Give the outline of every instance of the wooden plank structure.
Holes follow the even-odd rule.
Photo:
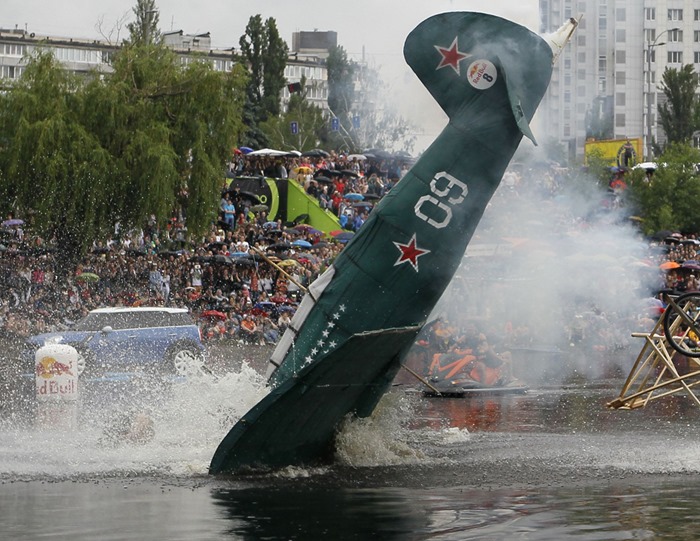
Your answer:
[[[678,348],[669,342],[663,328],[664,320],[669,314],[663,313],[650,333],[632,333],[633,337],[644,338],[644,343],[632,369],[623,386],[618,398],[608,403],[607,407],[614,409],[634,409],[643,407],[653,401],[679,393],[686,393],[693,402],[700,406],[700,400],[693,390],[700,384],[700,359],[683,355],[678,352]],[[687,325],[687,312],[683,312],[686,318],[676,315],[669,325],[669,331],[676,344],[683,343],[692,327]],[[677,311],[686,310],[686,306],[678,306],[670,299],[670,305]],[[696,312],[693,319],[699,317]]]

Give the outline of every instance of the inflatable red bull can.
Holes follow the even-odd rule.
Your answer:
[[[73,401],[78,398],[78,353],[74,347],[63,344],[48,344],[39,349],[35,355],[36,396],[39,401],[56,400]]]

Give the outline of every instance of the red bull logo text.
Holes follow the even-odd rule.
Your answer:
[[[494,65],[489,60],[477,60],[469,66],[467,79],[473,87],[479,90],[485,90],[491,87],[495,83],[497,76],[497,71]]]
[[[77,353],[73,348],[63,345],[46,346],[38,352],[35,359],[36,396],[41,399],[58,398],[72,400],[77,397],[78,390],[77,371],[76,367]]]
[[[75,379],[70,379],[64,383],[54,380],[51,381],[47,380],[43,381],[39,386],[38,384],[36,391],[38,396],[48,397],[49,396],[62,396],[73,395],[77,393],[77,387]]]

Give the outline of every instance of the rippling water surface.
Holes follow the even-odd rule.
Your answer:
[[[340,435],[337,461],[331,466],[212,478],[206,472],[212,453],[233,422],[266,392],[257,371],[245,367],[240,371],[219,377],[162,386],[143,381],[140,388],[86,389],[77,407],[43,412],[8,408],[0,422],[0,536],[4,539],[222,539],[508,539],[692,539],[700,494],[700,454],[696,407],[680,396],[644,410],[629,412],[607,410],[603,405],[617,394],[621,382],[613,381],[593,388],[585,384],[531,390],[528,394],[454,399],[426,398],[408,386],[398,386],[387,395],[372,418],[347,424]],[[145,443],[114,440],[109,429],[124,415],[146,414],[153,423],[154,437]]]

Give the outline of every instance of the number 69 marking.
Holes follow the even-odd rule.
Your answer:
[[[422,220],[434,227],[440,229],[446,227],[452,219],[452,206],[459,204],[463,201],[468,193],[468,189],[467,185],[453,176],[445,172],[438,172],[431,181],[430,186],[432,194],[423,196],[418,200],[414,208],[415,215]],[[423,211],[424,207],[428,210],[432,207],[431,214],[436,215],[442,214],[442,220],[439,221],[428,215]]]

